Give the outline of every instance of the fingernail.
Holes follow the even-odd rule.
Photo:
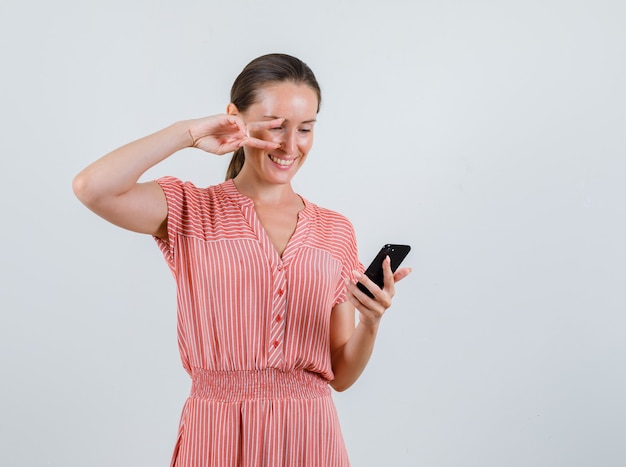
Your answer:
[[[353,275],[358,279],[362,277],[362,274],[357,271],[353,271]]]

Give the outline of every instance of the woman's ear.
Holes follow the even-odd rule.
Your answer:
[[[229,103],[226,109],[226,113],[229,115],[238,115],[239,113],[239,111],[235,104],[231,103]]]

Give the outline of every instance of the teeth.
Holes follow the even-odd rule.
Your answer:
[[[279,159],[271,155],[270,154],[270,159],[275,163],[282,166],[288,166],[292,165],[295,160],[296,159],[287,160],[283,159]]]

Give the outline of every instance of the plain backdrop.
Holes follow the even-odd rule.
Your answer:
[[[176,341],[174,283],[153,239],[118,229],[90,213],[72,196],[71,178],[87,164],[116,147],[179,120],[224,112],[231,83],[248,60],[267,52],[286,52],[300,57],[315,70],[324,92],[314,148],[293,185],[307,199],[347,215],[356,227],[361,259],[366,264],[384,242],[409,243],[414,247],[406,262],[415,272],[399,285],[394,306],[384,318],[372,361],[359,381],[347,392],[334,395],[352,462],[355,467],[577,467],[626,465],[626,64],[626,3],[619,0],[443,0],[389,1],[321,0],[314,2],[264,1],[2,0],[0,7],[1,214],[0,313],[0,466],[168,466],[190,380],[180,365]],[[205,186],[222,181],[228,159],[186,149],[146,174],[145,180],[168,174]]]

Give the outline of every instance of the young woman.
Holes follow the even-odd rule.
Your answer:
[[[388,259],[384,264],[385,283],[382,290],[361,273],[353,229],[345,217],[311,203],[294,192],[290,182],[304,162],[312,146],[315,123],[321,100],[320,88],[310,68],[298,59],[281,53],[261,56],[246,66],[233,85],[226,114],[179,122],[120,148],[97,160],[76,176],[73,187],[78,198],[95,213],[121,227],[154,236],[177,282],[179,348],[184,366],[192,378],[191,394],[184,406],[172,466],[184,467],[267,466],[345,466],[349,464],[329,386],[342,392],[356,381],[370,358],[381,316],[390,307],[395,283],[411,272],[407,267],[392,274]],[[147,170],[187,146],[219,155],[234,151],[225,183],[202,189],[171,177],[140,184],[137,179]],[[375,295],[371,299],[356,287],[355,278]],[[360,317],[355,327],[355,307]]]

